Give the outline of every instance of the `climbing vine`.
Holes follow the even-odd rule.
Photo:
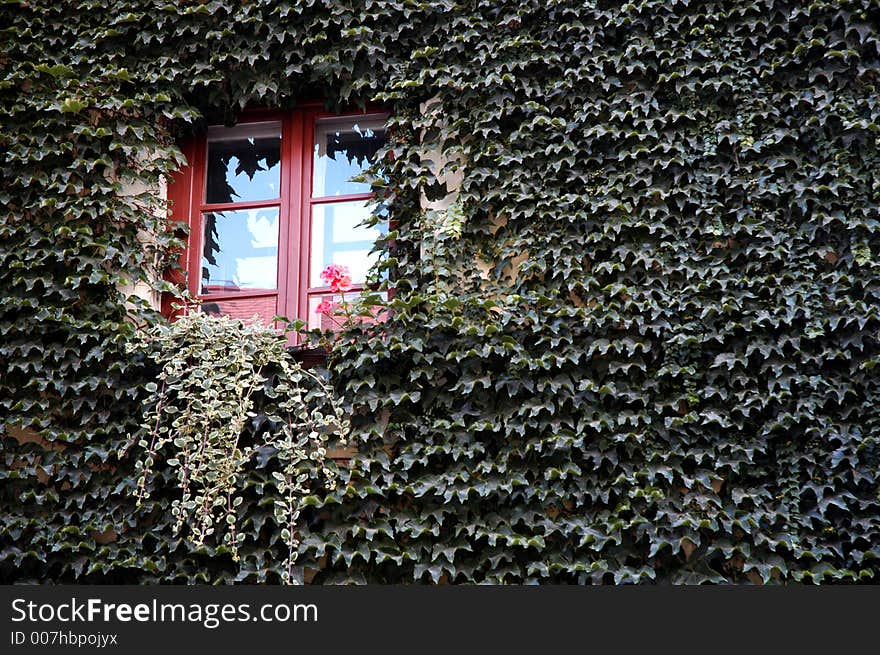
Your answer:
[[[236,0],[63,3],[31,0],[0,4],[0,580],[17,582],[281,582],[291,542],[298,552],[289,577],[317,582],[787,583],[876,581],[880,566],[880,377],[880,221],[880,9],[874,0],[634,1],[583,0],[387,2]],[[180,487],[180,467],[157,455],[139,494],[132,437],[151,434],[138,417],[164,395],[156,361],[128,344],[164,320],[130,292],[136,282],[167,294],[185,237],[162,199],[161,186],[184,163],[177,141],[212,124],[232,123],[248,103],[284,109],[317,97],[332,110],[379,103],[393,112],[374,189],[392,229],[376,243],[384,255],[371,281],[386,321],[354,323],[333,344],[328,377],[351,422],[351,434],[334,491],[310,476],[293,543],[274,512],[290,491],[272,473],[286,470],[279,400],[254,382],[259,363],[240,367],[256,416],[229,411],[252,438],[273,431],[238,471],[235,535],[226,542],[175,532],[174,508],[188,512],[194,496],[224,498],[227,487]],[[450,211],[425,208],[447,195],[450,175],[462,178]]]

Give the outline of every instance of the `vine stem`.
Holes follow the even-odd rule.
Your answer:
[[[148,458],[153,459],[155,452],[155,446],[161,423],[161,412],[165,396],[166,380],[163,379],[156,410],[156,419],[151,436],[151,440],[148,450]],[[137,505],[140,505],[145,497],[146,479],[149,473],[150,467],[145,465],[138,483]],[[127,453],[130,448],[134,445],[135,440],[133,439],[125,452]]]
[[[234,522],[230,524],[230,548],[232,553],[233,561],[240,561],[237,545],[237,540],[236,523]],[[232,496],[231,489],[227,486],[227,511],[228,515],[233,515]]]
[[[293,505],[294,501],[293,494],[293,477],[292,473],[288,473],[288,528],[289,532],[288,547],[287,570],[287,578],[288,584],[293,584],[293,566],[294,556],[293,551],[295,522],[294,517]]]

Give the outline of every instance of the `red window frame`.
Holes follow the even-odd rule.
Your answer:
[[[281,122],[280,193],[277,199],[213,204],[206,203],[207,131],[180,144],[189,164],[176,173],[169,182],[168,191],[172,218],[189,226],[187,246],[181,257],[181,267],[186,277],[169,280],[187,288],[193,297],[213,301],[277,296],[275,314],[308,321],[309,296],[329,294],[329,288],[308,286],[311,261],[311,230],[313,209],[316,205],[368,200],[375,196],[370,192],[330,196],[313,196],[313,156],[318,120],[353,117],[389,117],[386,110],[372,107],[364,111],[336,113],[327,112],[320,104],[309,104],[286,111],[249,108],[239,119],[238,124],[273,122]],[[279,209],[278,273],[276,289],[271,291],[213,293],[209,296],[200,295],[202,244],[202,213],[274,207]],[[163,310],[170,317],[173,313],[170,299],[164,299]],[[364,284],[352,285],[352,292],[364,290]]]

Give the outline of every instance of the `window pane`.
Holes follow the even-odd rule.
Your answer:
[[[347,266],[351,272],[353,283],[358,284],[363,283],[370,267],[378,260],[379,252],[371,252],[377,238],[387,232],[387,224],[383,223],[372,228],[358,225],[369,217],[371,201],[362,200],[314,205],[312,209],[310,287],[325,286],[319,275],[328,264],[337,264]]]
[[[309,329],[319,328],[323,330],[338,330],[345,321],[345,316],[335,316],[333,307],[340,301],[340,294],[320,293],[310,295],[308,299],[308,308],[307,325]],[[362,323],[373,323],[386,321],[387,315],[376,306],[372,311],[374,316],[356,316],[353,320]],[[360,296],[360,291],[345,293],[345,301],[352,302]],[[383,300],[387,300],[387,293],[383,291],[380,295]],[[322,302],[327,303],[321,308]],[[319,313],[318,308],[324,310]]]
[[[359,174],[369,166],[378,150],[386,141],[385,121],[384,117],[348,117],[340,119],[321,120],[317,122],[313,166],[313,197],[320,197],[371,192],[369,184],[350,182],[350,178]]]
[[[330,294],[310,295],[308,301],[308,309],[307,324],[309,329],[319,328],[325,330],[338,330],[345,320],[343,316],[335,316],[332,309],[325,306],[325,311],[318,313],[319,305],[324,302],[334,308],[340,300],[340,294]],[[354,301],[360,294],[360,292],[345,293],[345,299],[350,302]]]
[[[248,322],[257,321],[268,325],[272,324],[272,319],[276,314],[276,296],[267,296],[266,297],[248,298],[218,301],[204,301],[201,306],[201,311],[211,314],[228,316],[242,319]]]
[[[277,289],[278,236],[279,232],[278,207],[224,212],[212,212],[203,214],[203,244],[200,294],[204,295],[242,291],[250,292]]]
[[[207,176],[206,203],[218,203],[252,201],[278,198],[280,194],[280,160],[281,126],[280,122],[243,124],[233,127],[209,127],[208,134]]]

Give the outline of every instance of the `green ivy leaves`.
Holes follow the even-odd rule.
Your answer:
[[[388,251],[389,321],[354,329],[331,359],[335,384],[348,405],[357,453],[334,492],[312,489],[304,502],[298,562],[324,581],[436,582],[713,583],[859,582],[876,580],[880,552],[878,335],[880,328],[878,273],[878,9],[873,2],[793,3],[774,0],[735,3],[571,2],[374,3],[366,10],[348,3],[86,2],[73,9],[58,3],[3,5],[0,62],[0,398],[3,507],[0,577],[9,581],[278,581],[278,554],[288,547],[274,516],[279,453],[259,448],[241,483],[239,567],[224,545],[198,547],[173,534],[174,467],[160,470],[142,514],[134,511],[135,470],[116,455],[138,428],[137,415],[155,374],[124,350],[136,322],[158,321],[147,309],[127,306],[119,284],[139,278],[165,289],[149,272],[173,266],[180,243],[156,195],[162,180],[182,162],[173,140],[208,121],[229,122],[246,103],[284,107],[321,94],[331,108],[370,100],[393,104],[392,137],[381,163],[388,181],[376,189],[395,227],[379,245]],[[436,153],[465,171],[454,209],[444,216],[423,212],[419,193],[443,189]],[[255,394],[252,434],[276,433],[279,398]],[[123,196],[124,180],[137,180],[143,192]]]

